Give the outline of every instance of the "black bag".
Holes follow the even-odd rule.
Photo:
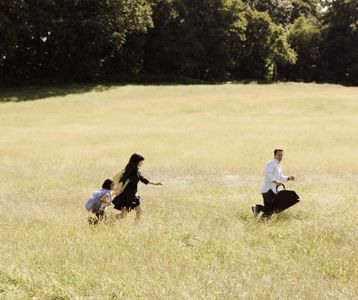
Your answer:
[[[287,190],[286,189],[284,185],[283,186],[284,190],[278,191],[274,198],[273,201],[273,211],[277,213],[283,211],[299,202],[300,202],[299,197],[295,191]],[[277,189],[278,190],[278,186]]]

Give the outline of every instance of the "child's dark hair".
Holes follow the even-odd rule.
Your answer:
[[[112,185],[114,182],[114,181],[110,179],[107,179],[103,182],[102,187],[104,189],[110,190]]]

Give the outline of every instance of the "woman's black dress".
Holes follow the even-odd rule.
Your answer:
[[[122,178],[123,183],[124,182],[129,178],[129,182],[122,193],[114,198],[112,202],[114,204],[114,208],[118,210],[120,210],[124,207],[128,209],[129,211],[139,205],[140,205],[140,197],[136,196],[138,183],[140,181],[147,185],[149,182],[149,180],[142,176],[142,175],[139,171],[135,171],[133,174],[128,176],[125,172]]]

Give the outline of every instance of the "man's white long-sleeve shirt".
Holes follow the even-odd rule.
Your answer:
[[[264,193],[268,192],[271,189],[275,194],[276,192],[276,184],[272,182],[275,181],[273,180],[287,182],[288,180],[288,176],[286,176],[282,175],[282,167],[279,161],[275,159],[273,159],[266,164],[264,174],[264,182],[262,187],[261,192]]]

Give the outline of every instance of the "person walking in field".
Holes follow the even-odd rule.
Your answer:
[[[98,222],[106,217],[106,211],[107,207],[111,205],[112,197],[111,189],[112,191],[116,183],[110,179],[106,179],[102,184],[102,188],[94,192],[92,196],[88,199],[85,205],[85,207],[88,211],[92,212],[95,216],[96,217],[90,217],[88,221],[89,221],[90,224],[97,224]]]
[[[284,150],[280,149],[274,149],[274,159],[268,162],[265,167],[264,176],[264,182],[261,191],[263,199],[264,205],[257,204],[252,206],[252,211],[255,217],[259,215],[263,211],[263,217],[270,217],[273,213],[273,201],[277,192],[278,187],[283,185],[283,182],[292,181],[296,180],[294,176],[284,176],[282,173],[282,169],[281,162],[283,158],[283,154]]]
[[[122,219],[126,217],[129,211],[134,209],[136,213],[136,221],[140,220],[143,210],[141,204],[141,197],[136,195],[139,181],[147,185],[149,184],[157,186],[161,186],[163,184],[160,182],[152,182],[146,178],[140,173],[139,168],[143,165],[144,157],[139,154],[135,153],[130,157],[130,159],[124,170],[115,176],[116,185],[118,185],[115,192],[116,196],[113,200],[114,208],[121,211],[120,214],[115,215],[117,219],[121,218]]]

